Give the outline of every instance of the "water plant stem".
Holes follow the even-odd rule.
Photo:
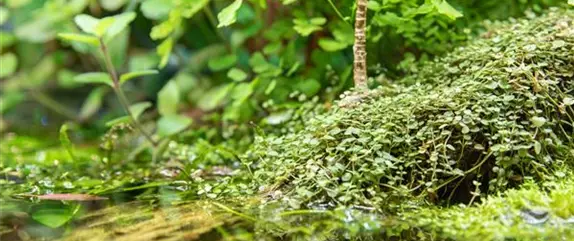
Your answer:
[[[125,95],[121,87],[117,73],[113,64],[106,45],[102,38],[100,38],[100,49],[104,57],[104,60],[106,67],[108,73],[113,82],[113,89],[117,96],[120,103],[131,119],[132,123],[145,138],[155,147],[157,146],[157,142],[153,139],[151,135],[145,131],[141,124],[137,120],[134,116],[129,107],[130,107],[129,101]]]

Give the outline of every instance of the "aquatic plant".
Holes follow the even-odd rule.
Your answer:
[[[336,108],[307,122],[304,130],[282,136],[258,137],[255,146],[246,155],[246,163],[256,170],[253,175],[255,184],[272,197],[289,203],[295,208],[320,205],[338,206],[343,205],[367,206],[390,211],[399,204],[428,202],[439,203],[461,202],[470,203],[485,195],[517,186],[525,179],[542,180],[557,167],[574,164],[574,100],[574,13],[569,10],[554,10],[543,16],[530,19],[512,20],[503,24],[496,24],[484,37],[456,50],[439,60],[423,64],[413,73],[396,83],[380,88],[352,108]]]

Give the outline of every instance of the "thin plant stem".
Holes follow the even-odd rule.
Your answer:
[[[203,10],[209,22],[212,26],[213,27],[216,34],[224,43],[228,51],[231,52],[232,50],[232,48],[219,28],[218,29],[217,21],[214,15],[211,10],[207,7],[204,7]]]
[[[134,116],[129,108],[130,104],[121,87],[117,73],[112,63],[107,47],[102,39],[100,37],[100,49],[104,57],[104,60],[106,67],[108,73],[113,82],[113,88],[118,98],[120,103],[130,118],[133,124],[144,137],[155,147],[158,144],[153,139],[150,134],[148,134]]]
[[[69,109],[43,93],[36,91],[30,91],[30,96],[36,101],[42,105],[69,119],[77,121],[78,119],[75,113]]]
[[[341,19],[341,21],[342,19],[345,23],[350,24],[345,18],[339,10],[335,5],[332,0],[327,0],[332,8]]]

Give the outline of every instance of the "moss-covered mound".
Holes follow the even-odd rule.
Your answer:
[[[439,60],[418,67],[419,71],[393,85],[376,90],[358,104],[334,109],[309,121],[305,130],[278,137],[260,137],[247,157],[255,167],[254,176],[258,185],[273,198],[289,202],[294,207],[320,205],[348,205],[391,208],[398,203],[429,201],[436,202],[472,202],[484,195],[518,185],[525,179],[539,180],[559,166],[573,166],[574,160],[574,11],[554,9],[544,16],[499,24],[479,39]]]

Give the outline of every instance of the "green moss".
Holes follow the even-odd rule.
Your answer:
[[[495,197],[489,198],[479,205],[471,207],[461,206],[454,206],[450,208],[444,209],[434,207],[417,209],[417,210],[401,214],[402,218],[411,224],[414,230],[423,230],[426,236],[437,238],[441,240],[451,239],[457,240],[574,240],[574,189],[574,175],[570,174],[568,178],[561,178],[560,180],[547,182],[542,186],[529,182],[518,190],[510,190]]]
[[[254,163],[256,184],[273,197],[289,203],[295,208],[318,205],[364,205],[386,210],[394,210],[408,202],[415,206],[425,202],[473,202],[489,193],[495,193],[520,184],[525,179],[542,180],[557,167],[572,166],[574,159],[574,108],[571,101],[574,95],[574,12],[554,9],[544,16],[498,24],[483,39],[479,39],[437,61],[424,64],[414,73],[394,85],[374,91],[358,105],[336,108],[307,122],[304,130],[277,137],[258,138],[254,147],[247,155],[247,161]]]

